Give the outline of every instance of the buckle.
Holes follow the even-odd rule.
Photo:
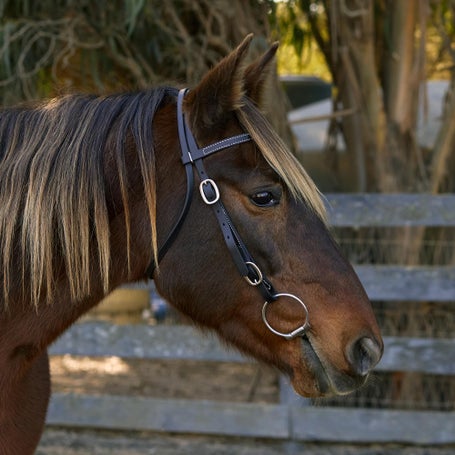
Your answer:
[[[200,182],[199,189],[200,193],[203,200],[207,205],[211,205],[217,203],[220,198],[220,193],[218,188],[215,182],[211,179],[206,179]]]
[[[263,282],[263,275],[261,271],[257,265],[253,262],[248,261],[244,263],[247,265],[249,273],[254,272],[252,273],[257,276],[252,278],[248,275],[244,277],[247,282],[252,286],[257,286]]]

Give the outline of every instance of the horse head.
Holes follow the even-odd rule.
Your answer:
[[[316,187],[270,126],[260,110],[277,45],[273,45],[261,58],[246,67],[245,60],[251,39],[250,35],[236,49],[205,75],[199,84],[185,95],[181,107],[187,127],[200,149],[227,138],[247,134],[250,140],[235,144],[204,158],[204,168],[219,191],[219,197],[239,237],[254,259],[254,264],[274,290],[270,299],[244,279],[223,240],[223,233],[216,215],[197,190],[201,176],[195,175],[194,194],[178,233],[153,274],[158,290],[173,305],[201,326],[215,330],[221,338],[243,352],[277,368],[289,375],[296,392],[311,397],[347,393],[362,385],[382,355],[383,345],[379,329],[368,298],[353,269],[340,252],[325,223],[323,203]],[[154,124],[156,140],[167,153],[157,153],[157,219],[158,245],[162,244],[175,222],[184,199],[185,175],[181,161],[175,105],[171,104],[158,111]],[[169,126],[168,121],[170,114],[175,119]]]

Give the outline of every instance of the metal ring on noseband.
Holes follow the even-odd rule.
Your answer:
[[[304,310],[305,314],[305,321],[303,325],[292,331],[288,333],[284,333],[274,329],[268,321],[266,313],[268,305],[273,302],[266,301],[263,306],[262,311],[262,317],[263,321],[269,330],[275,334],[289,340],[299,336],[303,336],[305,332],[309,327],[308,309],[302,300],[296,296],[292,294],[286,293],[278,293],[273,296],[277,298],[282,297],[287,297],[295,300],[300,303]]]

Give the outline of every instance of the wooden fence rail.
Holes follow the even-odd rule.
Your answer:
[[[368,443],[373,442],[396,442],[410,444],[455,444],[455,412],[414,411],[304,406],[284,389],[280,404],[231,403],[197,400],[167,400],[147,398],[114,396],[91,396],[79,394],[54,394],[48,414],[48,424],[61,426],[161,431],[260,437],[309,441]],[[98,322],[83,322],[75,325],[50,348],[50,355],[101,356],[114,356],[143,359],[186,359],[219,362],[249,362],[236,352],[227,350],[214,337],[205,335],[188,326],[148,325],[121,326]],[[359,227],[432,226],[455,227],[455,195],[432,196],[426,195],[337,195],[327,196],[331,224],[337,227]],[[371,299],[377,301],[437,302],[455,304],[455,266],[362,266],[355,267]],[[446,339],[405,337],[385,337],[385,351],[383,359],[377,367],[377,371],[409,371],[440,375],[455,375],[455,338]]]
[[[451,194],[440,195],[418,194],[329,194],[326,198],[330,225],[337,227],[371,227],[430,226],[455,227],[455,195]]]
[[[139,359],[158,360],[169,359],[223,362],[252,362],[235,351],[226,349],[214,336],[203,334],[190,326],[166,325],[151,326],[147,325],[115,325],[105,322],[87,322],[74,325],[50,348],[50,355],[65,355],[102,357],[115,356],[127,359]],[[434,374],[455,375],[455,339],[438,339],[391,337],[384,337],[385,348],[384,357],[376,368],[377,371],[416,371]]]

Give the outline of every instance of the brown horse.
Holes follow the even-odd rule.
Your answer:
[[[258,108],[277,44],[250,66],[243,66],[251,36],[207,74],[194,90],[179,93],[170,87],[108,97],[68,96],[35,106],[0,111],[0,228],[1,232],[0,371],[0,455],[32,454],[42,433],[50,391],[47,346],[102,297],[122,283],[140,280],[152,273],[158,289],[168,301],[202,327],[208,327],[238,349],[288,374],[297,393],[311,397],[347,393],[362,385],[382,354],[382,340],[368,298],[350,265],[341,256],[324,223],[324,206],[311,180],[270,127]]]

